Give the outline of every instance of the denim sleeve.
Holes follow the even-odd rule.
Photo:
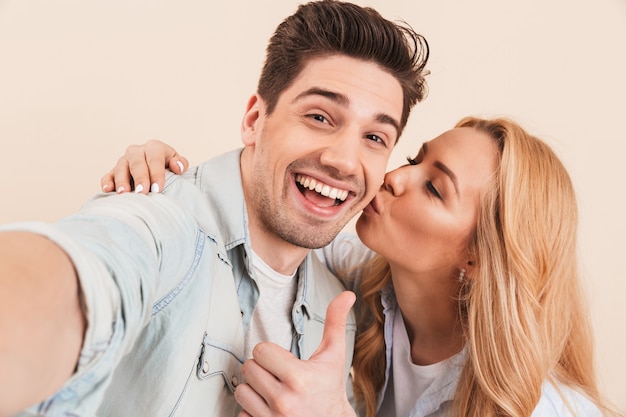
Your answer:
[[[159,194],[149,196],[129,193],[121,195],[107,194],[96,198],[84,206],[78,214],[63,219],[55,224],[27,223],[7,226],[2,229],[30,231],[46,236],[64,249],[72,259],[79,278],[88,324],[76,372],[54,396],[29,410],[35,415],[48,415],[46,411],[54,402],[56,410],[61,402],[65,410],[73,410],[78,415],[95,415],[115,367],[123,355],[131,349],[140,332],[150,319],[154,302],[172,289],[186,269],[185,264],[192,262],[199,229],[193,216],[167,197]]]

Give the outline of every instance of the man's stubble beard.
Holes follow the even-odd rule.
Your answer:
[[[272,201],[273,194],[268,184],[274,184],[273,178],[267,178],[272,174],[262,165],[271,164],[271,158],[264,158],[268,155],[261,149],[257,147],[257,156],[251,177],[249,178],[251,185],[248,189],[248,205],[256,215],[259,227],[269,234],[278,237],[289,244],[308,249],[316,249],[328,245],[339,233],[352,217],[356,215],[358,211],[353,207],[351,211],[353,215],[344,215],[340,219],[333,221],[316,219],[313,215],[303,217],[302,213],[293,213],[290,207],[282,202],[288,201],[288,190],[291,185],[288,178],[283,178],[280,200]],[[285,171],[290,173],[299,162],[293,162]]]
[[[312,216],[310,222],[294,219],[294,216],[290,214],[289,209],[284,207],[274,207],[266,197],[261,197],[256,201],[257,205],[257,211],[259,215],[260,226],[270,233],[293,245],[304,248],[311,249],[315,249],[323,247],[329,244],[343,228],[347,222],[338,222],[334,225],[330,225],[328,221],[316,221]]]

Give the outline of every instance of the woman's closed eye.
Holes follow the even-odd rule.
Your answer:
[[[426,187],[428,191],[429,192],[437,198],[443,201],[443,196],[429,179],[427,182],[426,180]],[[417,165],[422,161],[418,161],[419,154],[418,157],[414,158],[407,156],[406,158],[410,166],[411,165]]]
[[[434,195],[437,198],[443,201],[444,200],[442,195],[437,189],[432,182],[433,181],[428,180],[427,182],[426,180],[426,187],[430,193]]]

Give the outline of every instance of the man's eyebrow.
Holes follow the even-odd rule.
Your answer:
[[[300,93],[294,98],[293,102],[297,102],[303,98],[310,96],[321,96],[329,99],[343,106],[347,106],[350,102],[349,98],[345,95],[318,87],[312,87]],[[391,125],[396,131],[396,133],[400,132],[400,122],[386,113],[380,113],[376,115],[375,120],[380,123]],[[396,138],[396,143],[397,141],[399,138]]]
[[[396,144],[399,139],[400,125],[398,121],[391,116],[387,114],[383,113],[379,113],[376,117],[376,120],[380,123],[388,124],[395,128],[397,136],[396,141],[395,140]]]
[[[329,99],[341,105],[346,106],[350,103],[348,97],[342,94],[332,91],[317,87],[312,87],[297,95],[292,102],[296,102],[306,97],[311,96],[321,96]]]
[[[442,162],[437,160],[433,164],[436,168],[440,170],[449,177],[455,189],[457,196],[459,195],[458,180],[456,176],[452,170]],[[422,146],[423,155],[426,155],[427,151],[427,145],[425,142]]]

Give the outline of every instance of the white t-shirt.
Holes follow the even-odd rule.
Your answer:
[[[259,297],[245,336],[244,353],[246,358],[251,358],[253,349],[259,342],[270,341],[279,345],[287,350],[291,350],[294,329],[291,311],[294,303],[298,284],[294,278],[296,271],[290,275],[284,275],[275,271],[251,250],[252,263],[255,278],[259,291]]]

